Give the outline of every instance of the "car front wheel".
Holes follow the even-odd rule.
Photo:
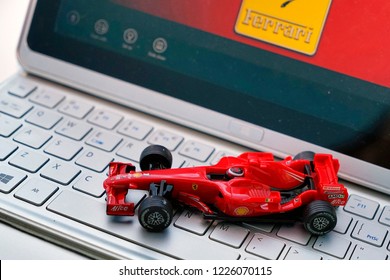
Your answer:
[[[312,234],[317,235],[323,235],[333,230],[337,223],[337,217],[336,212],[333,206],[329,202],[317,200],[308,204],[305,209],[303,219],[304,217],[304,226],[306,230]]]
[[[138,218],[140,223],[143,227],[149,231],[156,232],[162,231],[170,225],[172,221],[173,215],[173,209],[171,203],[165,198],[161,196],[149,196],[142,201],[139,207],[138,214]]]

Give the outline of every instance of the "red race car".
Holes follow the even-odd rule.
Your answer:
[[[135,215],[135,208],[138,208],[138,219],[142,226],[150,231],[161,231],[171,224],[173,216],[173,210],[172,203],[193,207],[202,212],[205,218],[226,220],[236,222],[285,221],[302,221],[306,229],[312,234],[321,235],[331,231],[337,223],[335,207],[345,205],[348,197],[347,189],[338,182],[337,174],[339,167],[339,161],[328,154],[315,154],[311,152],[302,152],[294,157],[287,157],[283,160],[277,162],[271,153],[253,152],[247,152],[235,157],[230,156],[224,157],[215,165],[171,169],[172,155],[164,146],[153,145],[146,148],[142,153],[140,159],[140,166],[142,171],[136,171],[135,166],[129,163],[111,162],[108,177],[104,182],[107,198],[107,215]],[[149,191],[149,195],[138,204],[130,203],[125,200],[129,189]]]

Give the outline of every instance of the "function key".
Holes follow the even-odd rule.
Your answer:
[[[357,195],[351,195],[347,203],[344,207],[345,212],[346,211],[365,218],[372,219],[373,219],[379,207],[379,203]]]

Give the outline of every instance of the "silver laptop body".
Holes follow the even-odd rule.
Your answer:
[[[332,39],[335,21],[339,20],[338,1],[327,1],[321,30],[315,52],[310,54],[267,40],[256,34],[268,26],[260,24],[260,18],[271,26],[269,14],[260,13],[261,9],[271,9],[249,1],[233,1],[224,13],[216,8],[219,1],[185,1],[176,4],[172,1],[31,1],[18,48],[18,58],[24,70],[1,84],[0,120],[10,126],[9,130],[3,129],[0,140],[3,148],[0,172],[4,177],[0,195],[0,219],[20,229],[93,258],[180,259],[289,259],[294,257],[328,259],[390,258],[390,193],[389,128],[390,80],[373,80],[363,71],[351,74],[326,68],[326,60],[343,58],[342,52],[354,52],[339,46],[333,57],[321,58]],[[145,146],[156,143],[170,145],[176,167],[213,164],[223,155],[235,155],[250,150],[273,152],[279,158],[309,150],[321,153],[331,153],[341,161],[340,177],[352,196],[346,207],[337,209],[340,223],[334,232],[322,237],[308,236],[299,225],[275,224],[222,224],[218,221],[207,221],[190,209],[177,209],[173,225],[163,233],[148,233],[141,228],[136,217],[114,218],[105,215],[105,195],[99,184],[107,174],[107,163],[114,160],[138,163],[137,155]],[[384,45],[375,47],[376,55],[389,59],[389,49]],[[276,26],[288,28],[283,18],[272,22],[275,34]],[[202,154],[186,153],[193,145]],[[59,177],[58,166],[68,166]],[[295,0],[283,8],[294,8]],[[193,10],[199,17],[184,14]],[[231,24],[225,30],[221,22]],[[356,68],[365,62],[353,62]],[[140,199],[144,193],[134,195]]]

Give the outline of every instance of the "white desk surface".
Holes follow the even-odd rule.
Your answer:
[[[4,260],[7,259],[71,259],[83,259],[83,257],[77,254],[30,235],[15,229],[5,224],[0,222],[0,259]],[[13,74],[18,71],[19,67],[16,55],[16,49],[18,41],[22,28],[29,1],[27,0],[0,0],[0,82],[11,76]]]

